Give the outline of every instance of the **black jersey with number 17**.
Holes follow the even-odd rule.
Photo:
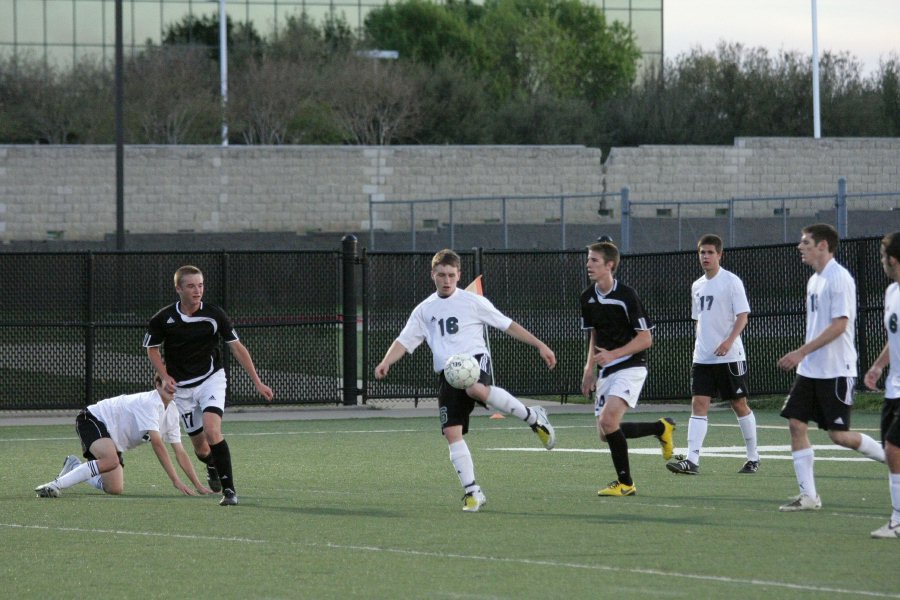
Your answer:
[[[218,306],[202,303],[198,311],[189,316],[180,311],[180,301],[162,309],[150,319],[143,343],[145,348],[162,346],[167,371],[181,387],[191,387],[196,386],[222,367],[219,338],[228,343],[239,339],[227,314]]]
[[[602,295],[594,284],[581,293],[582,329],[594,329],[596,346],[610,350],[624,346],[637,336],[638,331],[651,330],[654,326],[635,290],[614,279],[613,288],[608,294]],[[603,376],[622,369],[637,366],[646,366],[646,350],[619,359],[604,367]]]

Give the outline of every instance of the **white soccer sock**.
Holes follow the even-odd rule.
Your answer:
[[[87,482],[90,486],[102,491],[103,489],[102,475],[97,475],[90,478]]]
[[[806,495],[814,499],[817,497],[817,492],[814,479],[814,452],[812,448],[808,448],[792,452],[793,464],[801,495]]]
[[[688,450],[687,459],[695,465],[699,465],[702,446],[708,431],[708,417],[704,416],[697,416],[692,414],[689,420],[687,437],[688,445]]]
[[[757,445],[757,435],[755,414],[751,411],[748,415],[736,418],[742,432],[746,447],[746,456],[749,461],[760,461]]]
[[[68,488],[79,483],[89,480],[93,476],[99,475],[99,468],[95,459],[81,464],[80,465],[56,480],[56,484],[62,489]]]
[[[476,490],[478,487],[475,482],[474,464],[468,447],[464,439],[449,445],[450,459],[458,475],[461,485],[467,493]]]
[[[889,484],[892,507],[893,508],[892,513],[891,520],[896,523],[900,523],[900,474],[890,473],[889,476]]]
[[[490,386],[490,390],[486,402],[488,406],[507,414],[511,414],[525,421],[532,426],[536,421],[536,416],[520,401],[505,390],[497,386]]]
[[[860,434],[861,438],[860,445],[856,450],[868,458],[884,463],[886,461],[884,449],[881,445],[868,435],[864,434]]]

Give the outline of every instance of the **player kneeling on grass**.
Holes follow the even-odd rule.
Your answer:
[[[438,395],[439,411],[442,432],[449,444],[450,458],[465,492],[463,511],[477,512],[487,499],[476,481],[472,457],[463,436],[468,432],[469,417],[476,403],[517,417],[529,424],[549,451],[555,444],[555,433],[542,407],[527,407],[505,390],[492,384],[490,356],[484,336],[484,325],[490,325],[537,349],[547,366],[552,369],[556,363],[555,354],[549,347],[520,325],[500,312],[483,296],[457,288],[460,277],[460,258],[454,251],[445,249],[435,254],[432,260],[431,276],[437,291],[419,304],[413,311],[401,333],[388,349],[383,359],[375,368],[375,377],[380,380],[386,377],[391,366],[407,353],[411,353],[425,340],[432,351],[434,371],[440,374]],[[479,361],[481,369],[479,380],[464,390],[452,387],[444,377],[443,368],[448,358],[456,354],[467,354]]]
[[[56,479],[34,489],[38,497],[58,497],[62,489],[84,482],[109,494],[122,494],[124,490],[124,477],[122,453],[149,441],[158,459],[174,487],[186,495],[207,494],[214,493],[200,482],[189,457],[181,443],[178,412],[172,404],[173,394],[166,390],[161,378],[157,373],[154,378],[155,391],[124,395],[103,400],[82,410],[76,419],[76,431],[81,441],[84,457],[89,460],[83,464],[74,454],[66,457],[62,471]],[[184,484],[176,473],[164,444],[166,441],[172,446],[179,464],[194,486],[196,492]]]

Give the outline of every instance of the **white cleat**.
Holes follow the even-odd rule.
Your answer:
[[[819,495],[814,498],[804,494],[801,494],[794,498],[790,503],[780,506],[779,510],[783,512],[805,511],[812,510],[819,510],[823,506]]]
[[[35,490],[36,496],[40,498],[55,498],[60,496],[60,489],[54,482],[50,482],[36,487]]]
[[[889,521],[887,524],[876,530],[871,532],[871,537],[878,539],[895,539],[900,538],[900,522]]]
[[[477,512],[486,502],[486,498],[480,488],[472,492],[466,493],[463,498],[464,505],[463,506],[463,511],[468,512]]]
[[[556,443],[555,431],[548,418],[545,409],[540,406],[528,407],[536,416],[536,421],[532,428],[539,438],[546,449],[549,450],[553,449]]]

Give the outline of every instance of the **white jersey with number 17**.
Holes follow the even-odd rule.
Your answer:
[[[472,355],[489,353],[485,340],[483,326],[488,325],[506,332],[513,321],[495,308],[491,302],[484,297],[458,288],[454,293],[447,297],[441,297],[436,292],[416,306],[396,341],[403,345],[410,354],[425,340],[433,353],[433,367],[435,372],[442,371],[447,359],[454,354],[463,353]]]
[[[743,343],[740,336],[736,338],[728,353],[723,356],[717,356],[714,351],[732,333],[737,315],[751,312],[743,283],[738,276],[722,267],[714,277],[708,278],[704,275],[692,284],[692,317],[697,323],[696,338],[693,357],[693,362],[697,364],[707,364],[728,363],[746,360]]]

